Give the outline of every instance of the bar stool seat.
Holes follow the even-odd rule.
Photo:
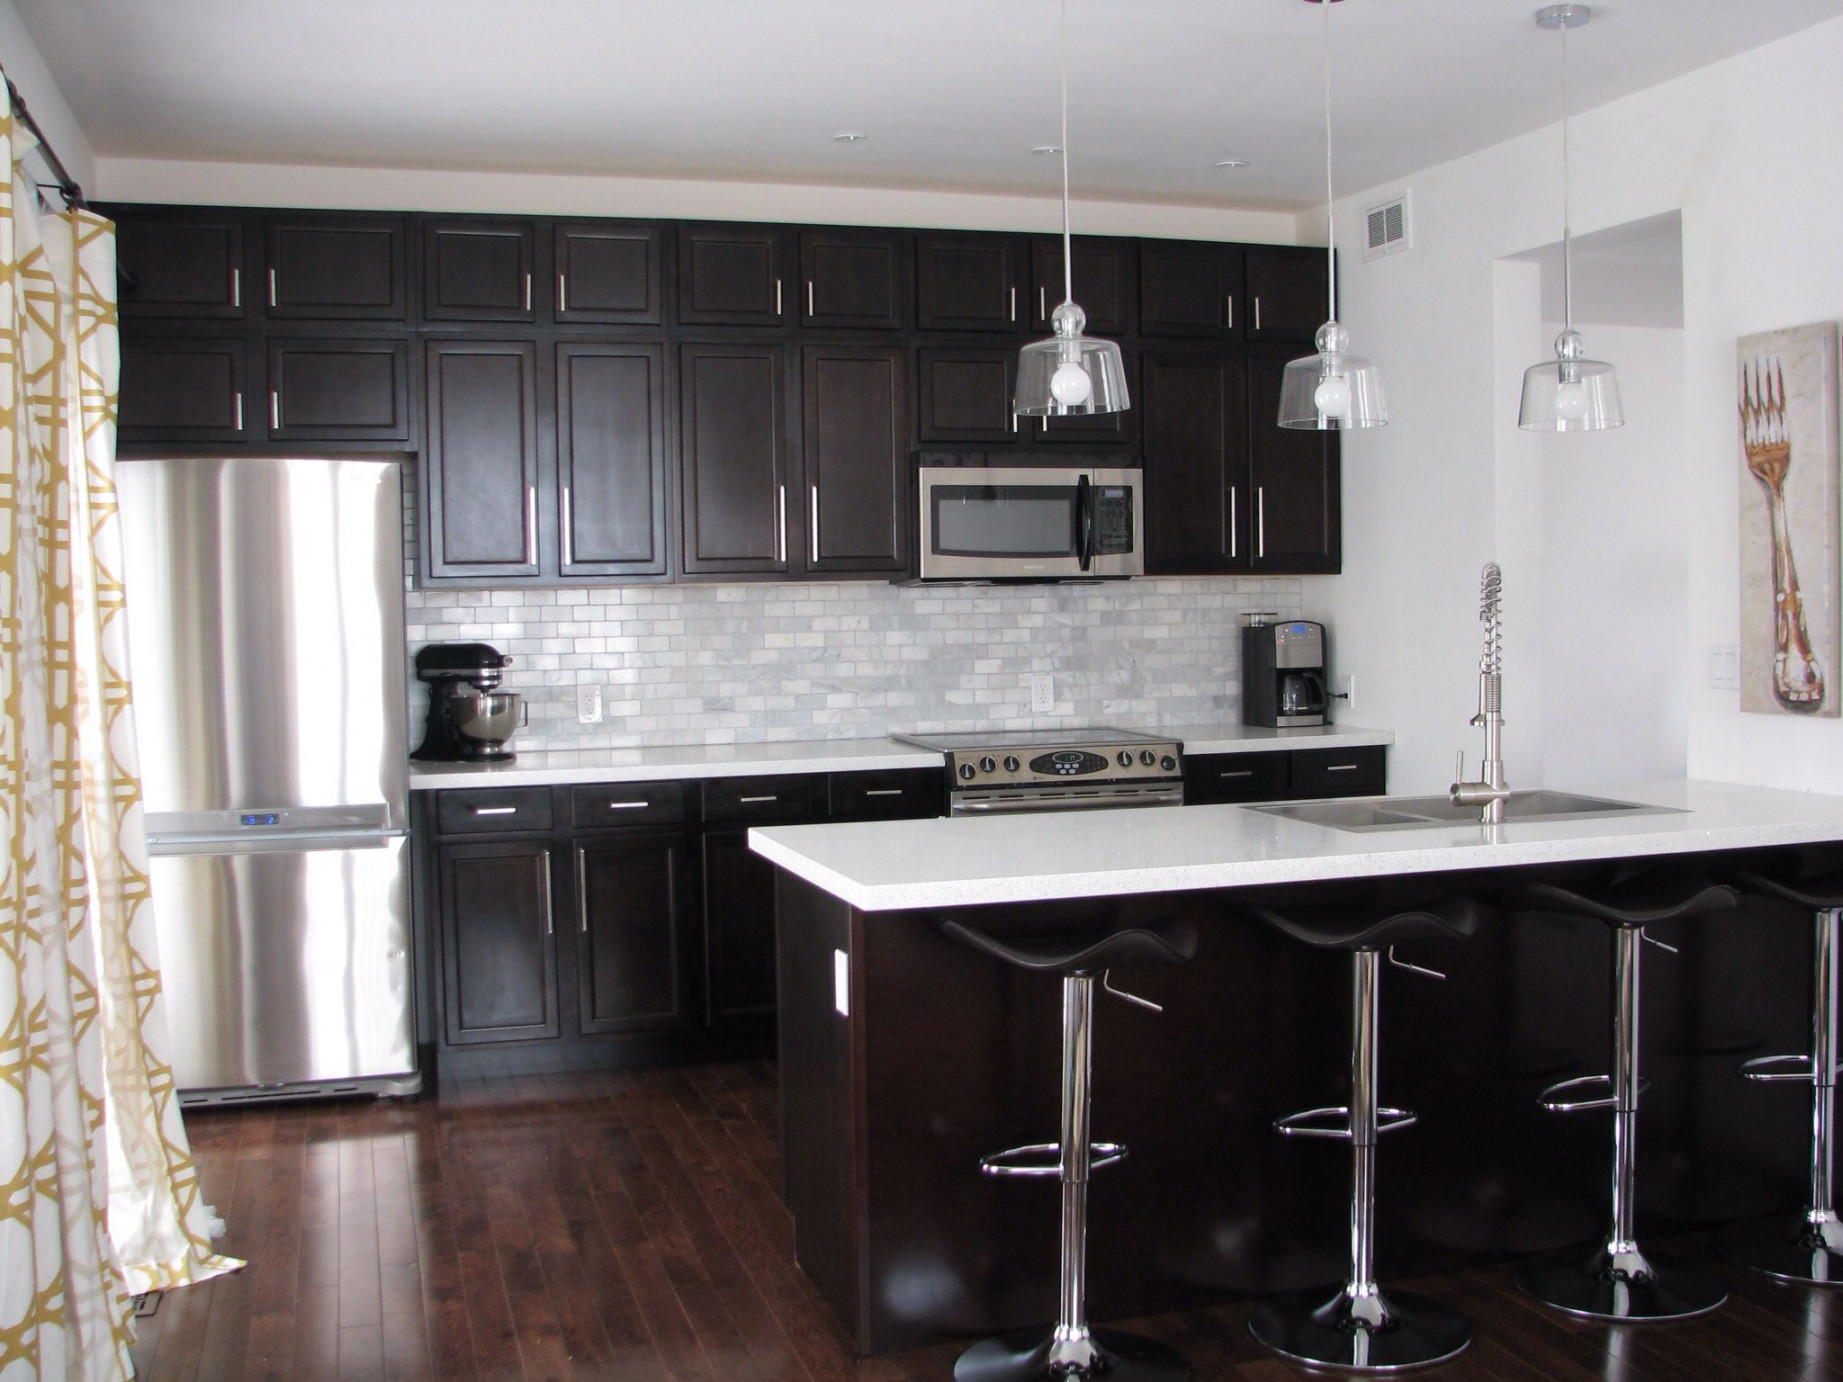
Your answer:
[[[1843,922],[1843,868],[1835,868],[1835,857],[1814,859],[1796,850],[1777,852],[1719,870],[1720,878],[1744,893],[1793,904],[1815,919],[1811,1043],[1808,1055],[1764,1057],[1742,1063],[1737,1073],[1750,1080],[1807,1082],[1813,1086],[1809,1197],[1804,1211],[1797,1216],[1781,1215],[1727,1225],[1716,1234],[1717,1249],[1738,1264],[1782,1280],[1819,1285],[1843,1285],[1843,1227],[1833,1203],[1834,1092],[1838,1065],[1837,1000],[1838,931]]]
[[[1470,897],[1450,896],[1425,905],[1381,913],[1339,910],[1306,913],[1253,902],[1241,903],[1239,910],[1310,946],[1352,953],[1352,1101],[1349,1106],[1313,1109],[1277,1119],[1274,1128],[1284,1135],[1333,1138],[1351,1143],[1350,1270],[1345,1283],[1282,1294],[1258,1304],[1250,1318],[1250,1332],[1271,1351],[1304,1364],[1363,1372],[1386,1372],[1441,1362],[1462,1352],[1472,1340],[1472,1327],[1464,1313],[1440,1301],[1413,1294],[1381,1291],[1373,1272],[1376,1137],[1414,1124],[1417,1115],[1379,1103],[1377,1045],[1380,963],[1384,951],[1394,966],[1438,979],[1444,975],[1395,959],[1392,947],[1403,942],[1469,937],[1477,928],[1481,906]]]
[[[1556,1113],[1608,1108],[1614,1111],[1611,1226],[1604,1240],[1592,1251],[1570,1249],[1525,1261],[1514,1273],[1519,1286],[1536,1299],[1572,1315],[1624,1322],[1684,1319],[1710,1312],[1726,1302],[1727,1290],[1718,1272],[1704,1264],[1640,1250],[1634,1229],[1637,1113],[1642,1086],[1639,1074],[1639,1010],[1642,944],[1671,948],[1644,935],[1649,924],[1707,916],[1735,907],[1736,891],[1685,869],[1664,865],[1614,877],[1601,886],[1577,887],[1542,881],[1515,882],[1504,889],[1503,900],[1516,910],[1593,918],[1607,925],[1614,934],[1612,1073],[1564,1080],[1542,1092],[1541,1103]],[[1602,1097],[1575,1097],[1590,1086],[1608,1089]]]
[[[955,1364],[955,1382],[1066,1382],[1070,1379],[1106,1379],[1110,1382],[1186,1382],[1191,1372],[1182,1357],[1160,1342],[1115,1330],[1091,1330],[1087,1321],[1085,1293],[1088,1176],[1090,1171],[1117,1163],[1128,1154],[1124,1144],[1090,1142],[1093,989],[1098,975],[1106,992],[1156,1012],[1159,1005],[1111,987],[1106,978],[1111,968],[1177,965],[1195,957],[1195,925],[1183,918],[1102,934],[996,937],[949,918],[939,924],[945,936],[1027,972],[1061,976],[1063,989],[1062,1108],[1059,1141],[1012,1148],[980,1158],[981,1173],[994,1176],[1056,1176],[1061,1182],[1062,1200],[1058,1319],[1054,1325],[1015,1331],[978,1342],[963,1352]]]

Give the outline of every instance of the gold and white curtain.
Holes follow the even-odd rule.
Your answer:
[[[0,1382],[21,1378],[130,1378],[131,1295],[208,1277],[241,1265],[210,1252],[206,1215],[163,1051],[165,1042],[128,678],[120,537],[113,478],[118,369],[113,226],[87,211],[45,212],[20,161],[33,143],[0,94],[0,159],[10,176],[0,190],[0,851]]]

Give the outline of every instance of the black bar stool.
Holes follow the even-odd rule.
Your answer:
[[[1186,1382],[1190,1369],[1180,1356],[1161,1343],[1118,1331],[1089,1329],[1085,1304],[1087,1189],[1089,1172],[1119,1162],[1128,1154],[1124,1144],[1090,1142],[1092,999],[1097,974],[1108,992],[1156,1012],[1158,1005],[1110,987],[1105,976],[1111,968],[1179,964],[1195,957],[1195,925],[1182,919],[1104,935],[996,938],[949,919],[941,923],[944,934],[1018,968],[1062,977],[1063,994],[1061,1127],[1059,1142],[1013,1148],[980,1159],[984,1175],[1060,1177],[1062,1204],[1058,1318],[1052,1329],[1029,1329],[983,1340],[962,1353],[955,1366],[956,1382],[1024,1382],[1028,1379],[1107,1379],[1111,1382]]]
[[[1468,897],[1448,897],[1422,907],[1381,914],[1355,912],[1285,913],[1257,903],[1242,903],[1242,910],[1309,945],[1352,952],[1351,1106],[1313,1109],[1278,1119],[1274,1127],[1284,1135],[1335,1138],[1351,1143],[1350,1270],[1342,1287],[1322,1287],[1280,1295],[1258,1305],[1250,1317],[1250,1332],[1271,1351],[1304,1364],[1366,1372],[1387,1372],[1441,1362],[1465,1350],[1473,1335],[1466,1315],[1439,1301],[1413,1294],[1381,1292],[1374,1275],[1375,1150],[1377,1136],[1413,1125],[1416,1114],[1380,1105],[1378,1093],[1379,982],[1382,953],[1397,967],[1434,978],[1445,975],[1395,959],[1392,947],[1408,940],[1470,936],[1476,928],[1480,908]]]
[[[1614,1109],[1611,1225],[1604,1241],[1585,1258],[1577,1248],[1523,1262],[1515,1273],[1518,1285],[1538,1300],[1572,1315],[1628,1322],[1690,1318],[1714,1310],[1725,1302],[1728,1292],[1718,1272],[1703,1264],[1641,1251],[1635,1237],[1636,1130],[1641,1084],[1639,1076],[1641,945],[1647,942],[1674,953],[1674,949],[1644,935],[1647,925],[1708,915],[1735,907],[1735,890],[1671,868],[1656,868],[1581,891],[1543,882],[1512,883],[1505,899],[1518,910],[1548,912],[1597,919],[1612,928],[1615,945],[1612,1004],[1612,1074],[1580,1077],[1553,1084],[1539,1096],[1545,1109],[1564,1113],[1603,1108]],[[1592,1085],[1609,1091],[1602,1097],[1575,1097]]]
[[[1809,1082],[1813,1087],[1809,1202],[1797,1218],[1782,1216],[1730,1224],[1717,1233],[1717,1246],[1727,1257],[1744,1266],[1784,1280],[1823,1285],[1843,1285],[1843,1225],[1834,1209],[1832,1179],[1835,1083],[1838,1059],[1837,1006],[1838,930],[1843,921],[1843,868],[1801,877],[1801,860],[1795,851],[1781,858],[1769,858],[1762,867],[1733,867],[1720,870],[1722,879],[1748,894],[1791,902],[1815,918],[1810,1054],[1766,1057],[1743,1063],[1738,1072],[1749,1080]]]

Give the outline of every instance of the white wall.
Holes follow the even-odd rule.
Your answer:
[[[1738,641],[1735,338],[1744,334],[1843,315],[1843,112],[1835,77],[1843,67],[1843,19],[1576,117],[1573,224],[1586,232],[1681,209],[1685,287],[1680,393],[1668,388],[1674,347],[1589,327],[1589,348],[1610,356],[1600,339],[1633,351],[1631,415],[1642,393],[1683,400],[1677,426],[1621,438],[1569,437],[1567,450],[1543,446],[1542,519],[1533,538],[1528,439],[1513,429],[1517,395],[1499,358],[1505,337],[1541,333],[1498,261],[1557,239],[1561,196],[1557,129],[1551,128],[1413,176],[1414,250],[1367,265],[1360,258],[1361,192],[1340,203],[1341,309],[1357,347],[1384,368],[1394,421],[1388,428],[1346,436],[1344,458],[1345,575],[1306,582],[1304,611],[1327,616],[1338,638],[1337,669],[1357,674],[1363,693],[1351,718],[1396,729],[1391,786],[1426,791],[1449,781],[1454,746],[1479,742],[1465,724],[1475,701],[1477,570],[1487,558],[1504,563],[1508,610],[1537,609],[1535,628],[1563,629],[1570,602],[1616,585],[1627,570],[1606,554],[1564,580],[1555,568],[1566,532],[1609,546],[1620,510],[1644,526],[1645,575],[1623,591],[1621,614],[1675,630],[1658,694],[1683,706],[1682,757],[1691,776],[1843,793],[1843,722],[1740,714],[1737,692],[1707,689],[1702,673],[1706,645]],[[1513,633],[1506,653],[1510,703],[1534,692],[1545,740],[1589,722],[1591,688]],[[1507,740],[1511,782],[1533,782],[1544,762],[1511,732]],[[1572,772],[1584,765],[1559,743],[1554,765]],[[1643,669],[1621,665],[1622,697]],[[1604,459],[1600,465],[1573,455],[1575,441]]]
[[[96,197],[97,170],[95,156],[17,12],[13,0],[0,0],[0,66],[18,89],[24,101],[72,177],[84,188],[87,196]]]

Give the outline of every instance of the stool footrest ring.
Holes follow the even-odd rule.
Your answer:
[[[1746,1079],[1761,1082],[1814,1082],[1813,1063],[1808,1053],[1762,1057],[1745,1061],[1736,1067],[1736,1073]],[[1838,1071],[1832,1070],[1833,1080]]]
[[[1276,1131],[1285,1136],[1317,1137],[1351,1141],[1354,1135],[1350,1124],[1351,1110],[1346,1106],[1307,1109],[1275,1120],[1273,1125]],[[1412,1126],[1418,1121],[1418,1115],[1404,1109],[1381,1107],[1377,1109],[1377,1135],[1384,1134]],[[1325,1120],[1342,1120],[1335,1124],[1326,1125]]]
[[[982,1174],[993,1176],[1058,1177],[1062,1174],[1060,1143],[1029,1145],[1011,1148],[982,1157],[979,1162]],[[1089,1144],[1090,1172],[1119,1163],[1128,1155],[1125,1144],[1096,1142]]]
[[[1617,1107],[1617,1097],[1611,1093],[1612,1077],[1604,1074],[1578,1077],[1558,1082],[1547,1087],[1538,1096],[1539,1104],[1548,1111],[1566,1113]],[[1609,1091],[1604,1097],[1580,1099],[1556,1097],[1567,1091],[1587,1088],[1600,1087]],[[1649,1084],[1648,1078],[1640,1078],[1638,1093],[1642,1094]]]

